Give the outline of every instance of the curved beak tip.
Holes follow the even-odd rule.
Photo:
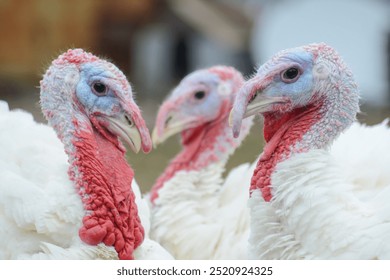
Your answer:
[[[240,133],[241,121],[236,118],[235,120],[236,114],[234,111],[234,109],[232,109],[229,116],[229,126],[232,127],[233,135],[236,139],[238,137]]]
[[[232,131],[233,129],[233,134],[234,138],[235,138],[239,137],[240,131],[240,125],[234,125]]]
[[[147,154],[150,152],[151,152],[152,148],[151,144],[150,146],[146,147],[143,148],[143,152]]]

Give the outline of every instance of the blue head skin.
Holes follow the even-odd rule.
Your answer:
[[[261,67],[258,71],[256,76],[261,76],[265,75],[268,76],[272,75],[272,80],[270,83],[261,93],[270,98],[288,98],[293,106],[305,105],[310,100],[313,87],[314,86],[312,69],[313,67],[313,56],[311,53],[303,51],[298,51],[296,52],[282,54],[277,60],[273,60]],[[268,71],[271,67],[273,71]],[[294,78],[289,79],[289,75]]]
[[[80,79],[76,89],[76,95],[78,99],[83,106],[85,111],[90,115],[97,114],[95,115],[103,114],[111,116],[115,115],[115,113],[121,110],[120,99],[113,93],[120,91],[120,82],[112,72],[98,62],[84,63],[80,68]]]
[[[256,75],[245,83],[237,95],[231,116],[231,122],[233,126],[233,133],[236,138],[239,134],[242,118],[258,113],[266,113],[271,112],[279,114],[283,114],[299,108],[314,104],[320,100],[339,99],[338,95],[343,95],[346,100],[350,100],[351,108],[345,108],[351,116],[358,111],[358,92],[350,71],[344,64],[334,49],[322,43],[281,51],[260,67]]]
[[[123,73],[114,65],[80,49],[69,50],[54,61],[41,82],[41,105],[44,113],[49,122],[57,132],[61,139],[72,130],[72,119],[76,118],[80,124],[88,127],[88,123],[92,124],[102,135],[109,138],[118,137],[125,141],[136,153],[142,147],[145,152],[151,151],[151,142],[149,134],[139,109],[133,99],[131,87]]]
[[[213,120],[218,114],[219,108],[221,104],[221,98],[218,93],[218,85],[220,81],[218,76],[205,70],[201,70],[193,73],[184,78],[174,90],[168,100],[165,101],[165,104],[170,103],[176,107],[170,111],[175,112],[176,119],[185,120],[192,119],[191,123],[187,124],[191,126],[196,126],[201,123]]]
[[[229,111],[233,103],[235,90],[243,83],[243,78],[239,72],[230,67],[221,66],[218,66],[207,69],[199,70],[192,73],[185,77],[161,106],[158,113],[155,128],[152,136],[154,145],[161,143],[174,134],[204,125],[215,121],[223,114]]]

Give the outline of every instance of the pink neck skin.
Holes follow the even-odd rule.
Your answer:
[[[102,242],[108,246],[113,246],[118,253],[119,259],[133,259],[133,251],[142,243],[144,236],[144,230],[140,221],[134,195],[131,186],[134,174],[132,169],[127,163],[124,156],[125,150],[117,138],[105,133],[106,138],[94,128],[87,129],[81,129],[82,125],[75,118],[73,122],[75,129],[73,133],[74,139],[71,147],[65,147],[70,159],[69,177],[74,181],[82,200],[86,213],[82,221],[82,226],[79,231],[80,239],[90,245],[96,245]]]
[[[297,150],[293,148],[299,146],[298,143],[302,141],[305,134],[310,133],[315,134],[315,131],[310,131],[314,124],[319,122],[323,116],[322,109],[324,102],[307,107],[295,109],[291,112],[285,114],[271,113],[264,114],[264,136],[267,143],[259,160],[251,181],[250,192],[251,193],[256,189],[260,189],[265,201],[270,201],[272,197],[270,186],[271,184],[271,176],[277,164],[278,163],[288,158],[292,152],[302,152],[307,151],[309,147],[304,145]]]
[[[220,113],[219,117],[215,120],[192,129],[187,130],[182,132],[182,141],[183,149],[170,163],[163,173],[157,180],[151,191],[151,201],[153,202],[158,196],[158,192],[166,182],[170,180],[178,171],[183,170],[189,171],[194,170],[199,170],[208,166],[213,163],[227,161],[229,157],[238,146],[243,139],[235,139],[231,133],[231,129],[228,124],[228,112],[231,106],[223,106],[223,108],[227,108]]]

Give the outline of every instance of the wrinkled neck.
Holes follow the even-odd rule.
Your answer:
[[[249,132],[253,119],[251,118],[246,119],[243,123],[242,132],[239,138],[234,138],[228,123],[228,113],[223,111],[218,119],[195,128],[182,132],[182,142],[183,148],[179,154],[173,159],[163,173],[157,180],[151,191],[151,200],[154,201],[158,196],[158,191],[163,187],[164,183],[168,181],[179,171],[184,170],[188,171],[195,170],[200,170],[214,163],[218,163],[225,165],[229,157],[240,144]]]
[[[79,233],[81,240],[90,245],[96,245],[103,242],[106,246],[114,246],[120,259],[133,259],[133,250],[141,244],[144,236],[144,231],[139,218],[134,194],[131,188],[134,173],[126,161],[124,155],[125,151],[117,138],[113,137],[109,139],[105,137],[89,124],[73,119],[74,130],[69,131],[73,137],[72,142],[64,146],[70,161],[69,174],[70,178],[75,184],[77,190],[81,197],[86,212]]]
[[[260,161],[268,160],[276,150],[277,147],[291,147],[303,139],[303,137],[310,129],[317,122],[322,118],[321,108],[324,104],[321,102],[307,107],[298,108],[290,112],[284,114],[278,113],[268,113],[264,114],[264,135],[266,143],[262,156],[260,157]]]
[[[352,109],[350,115],[340,108],[338,102],[331,100],[323,99],[307,107],[296,109],[286,114],[274,114],[272,113],[264,115],[264,134],[267,141],[252,178],[250,190],[260,189],[265,200],[270,201],[272,197],[270,186],[271,184],[271,176],[277,164],[291,157],[292,154],[306,152],[312,149],[322,149],[327,148],[338,135],[354,121],[356,113]]]

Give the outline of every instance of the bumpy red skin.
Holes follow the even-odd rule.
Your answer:
[[[113,246],[118,253],[119,259],[133,259],[133,251],[142,243],[144,236],[144,231],[139,218],[134,194],[131,188],[134,172],[127,163],[125,159],[124,151],[117,138],[108,139],[97,132],[93,134],[81,131],[76,132],[75,139],[73,143],[75,150],[73,163],[77,168],[79,174],[75,174],[74,169],[70,169],[69,175],[71,179],[75,181],[76,185],[81,196],[84,207],[87,212],[82,221],[83,224],[79,231],[80,238],[86,243],[90,245],[96,245],[102,242],[108,246]],[[77,127],[77,122],[75,119],[74,123]],[[117,145],[112,144],[116,141]]]
[[[250,193],[251,193],[256,189],[260,189],[265,201],[270,201],[272,197],[270,186],[271,186],[271,176],[275,169],[277,163],[289,157],[295,144],[301,141],[302,138],[315,123],[322,118],[321,117],[320,110],[322,103],[320,102],[309,107],[299,108],[285,114],[277,115],[277,113],[264,113],[264,136],[267,143],[255,169],[254,174],[251,180]]]
[[[108,246],[113,246],[118,253],[119,259],[134,259],[133,252],[142,242],[144,238],[144,231],[139,217],[134,194],[131,187],[134,175],[133,171],[126,161],[125,156],[125,149],[116,136],[109,133],[103,128],[101,120],[96,119],[97,115],[88,115],[75,96],[74,87],[76,76],[67,76],[66,67],[75,67],[80,70],[82,64],[98,61],[106,66],[116,77],[121,89],[117,93],[124,111],[132,113],[132,117],[141,135],[143,151],[148,152],[151,148],[151,142],[147,128],[138,108],[132,99],[130,86],[123,73],[112,64],[80,49],[74,49],[66,52],[53,61],[52,65],[47,71],[41,83],[41,101],[43,112],[61,140],[69,157],[69,176],[81,197],[85,213],[79,233],[81,240],[90,245],[96,245],[103,243]],[[51,106],[55,102],[60,103],[60,110],[55,106]],[[65,118],[69,117],[70,122]],[[67,140],[71,138],[71,143]],[[70,84],[72,88],[68,88]]]

